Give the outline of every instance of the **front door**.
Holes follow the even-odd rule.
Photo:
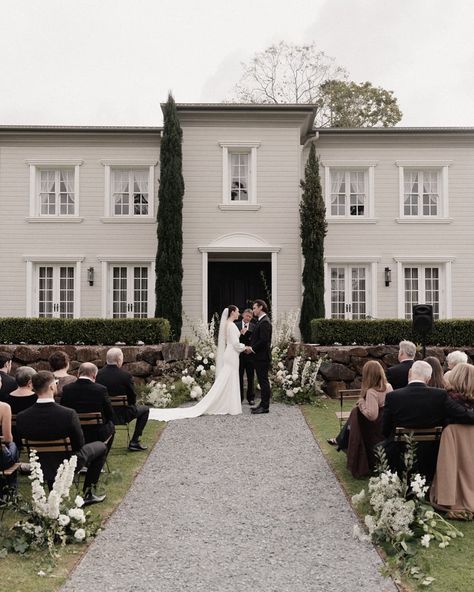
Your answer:
[[[220,316],[223,309],[230,304],[235,304],[241,311],[246,308],[251,308],[254,299],[264,299],[270,307],[271,287],[271,261],[258,262],[254,261],[241,262],[210,261],[208,265],[208,321],[216,313]]]

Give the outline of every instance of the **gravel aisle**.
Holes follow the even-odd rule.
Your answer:
[[[379,574],[380,559],[372,547],[354,540],[351,535],[355,517],[299,410],[274,404],[269,415],[251,416],[247,405],[242,416],[204,417],[170,422],[123,503],[93,544],[62,590],[70,592],[112,591],[195,592],[271,592],[348,591],[380,592],[396,590],[392,582],[381,578]]]

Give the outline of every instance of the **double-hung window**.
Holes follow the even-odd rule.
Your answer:
[[[223,151],[223,197],[220,209],[258,209],[257,194],[257,149],[261,143],[257,142],[243,143],[237,142],[232,143],[219,143]]]

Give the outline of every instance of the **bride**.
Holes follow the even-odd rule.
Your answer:
[[[229,305],[222,313],[219,330],[216,363],[216,378],[214,384],[204,398],[195,405],[191,407],[164,409],[150,409],[150,419],[165,421],[197,417],[203,415],[221,415],[225,414],[236,415],[242,413],[239,379],[239,354],[245,349],[245,345],[239,342],[240,333],[234,322],[239,316],[239,309],[234,305]]]

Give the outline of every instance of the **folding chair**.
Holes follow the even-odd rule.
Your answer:
[[[118,395],[116,396],[111,396],[109,397],[114,414],[114,422],[115,426],[125,427],[127,435],[127,448],[130,442],[130,434],[129,425],[126,419],[125,412],[128,407],[128,398],[124,395]],[[124,415],[122,417],[119,411],[124,411]]]
[[[425,428],[410,428],[396,427],[395,430],[394,440],[398,442],[405,442],[405,436],[411,437],[412,440],[416,442],[439,441],[441,437],[441,435],[443,428],[442,426],[435,426],[437,427]]]
[[[77,413],[81,426],[84,432],[84,426],[87,430],[87,428],[93,426],[98,426],[103,425],[103,420],[101,412],[91,412],[87,413]],[[103,442],[107,445],[113,435],[111,435]],[[107,470],[110,474],[110,469],[109,467],[107,457],[105,462],[106,464]]]
[[[40,464],[42,464],[42,456],[52,454],[56,455],[53,465],[48,467],[42,465],[43,472],[45,476],[45,479],[49,486],[53,483],[57,470],[64,459],[68,459],[73,455],[73,451],[71,441],[69,437],[52,440],[44,440],[22,439],[22,443],[26,448],[29,458],[30,456],[31,450],[35,450],[38,455]],[[74,481],[78,487],[79,484],[79,477],[77,471]],[[53,478],[47,478],[52,476],[53,472],[52,468],[57,463]]]
[[[350,411],[343,411],[343,405],[345,400],[356,400],[360,398],[361,389],[339,389],[338,393],[340,400],[340,411],[335,412],[336,416],[339,420],[340,424],[340,427],[342,427],[343,422],[349,419]]]

